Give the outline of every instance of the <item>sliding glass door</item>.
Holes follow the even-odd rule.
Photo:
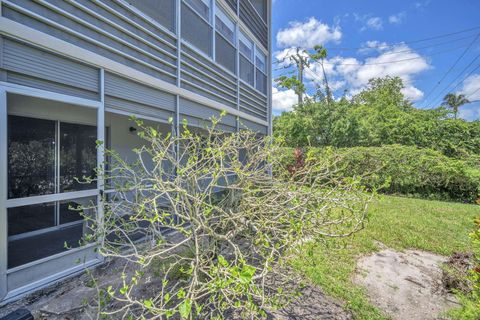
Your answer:
[[[20,205],[8,208],[7,212],[8,230],[8,269],[15,268],[62,252],[82,245],[82,238],[87,229],[83,217],[94,212],[84,212],[76,209],[81,206],[95,205],[96,197],[91,196],[78,199],[32,203],[31,199],[40,196],[85,190],[96,189],[96,182],[82,182],[82,180],[95,177],[95,169],[97,165],[97,153],[96,146],[97,130],[96,126],[69,123],[18,116],[8,115],[8,199],[30,199],[28,205]]]

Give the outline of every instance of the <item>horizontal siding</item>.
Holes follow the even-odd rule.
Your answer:
[[[181,121],[187,120],[188,125],[199,127],[206,127],[211,125],[210,119],[212,116],[218,119],[222,118],[220,122],[219,128],[223,130],[234,131],[236,130],[236,117],[228,114],[222,117],[221,116],[221,112],[219,111],[187,99],[180,98],[180,104],[179,109]]]
[[[105,103],[107,109],[118,110],[126,113],[137,114],[167,120],[172,116],[175,110],[176,102],[176,96],[148,86],[143,84],[132,81],[110,73],[105,73]]]
[[[141,18],[132,19],[136,15],[114,1],[102,1],[96,0],[90,1],[36,0],[11,0],[12,5],[5,3],[2,8],[2,15],[10,19],[74,44],[141,71],[171,83],[176,83],[176,59],[175,38],[164,31],[151,25],[147,29],[146,22],[140,23]],[[120,18],[123,14],[128,14],[126,18]]]
[[[269,40],[268,35],[268,28],[266,24],[259,15],[249,0],[239,0],[240,8],[240,19],[252,32],[259,41],[263,44],[265,49],[268,49]]]
[[[239,121],[239,125],[240,129],[245,129],[260,133],[260,134],[267,135],[268,133],[268,128],[259,124],[253,122],[245,119],[240,119]]]
[[[174,116],[175,113],[164,110],[159,109],[154,107],[131,101],[119,98],[109,96],[105,96],[105,110],[108,112],[118,113],[130,115],[146,116],[146,117],[158,119],[162,120],[167,121]]]
[[[266,121],[268,120],[268,102],[267,97],[247,85],[242,83],[240,87],[240,110],[246,113]]]
[[[175,110],[176,97],[174,95],[148,86],[107,72],[105,75],[105,95],[116,97],[144,104],[166,110],[173,111]]]
[[[196,52],[186,44],[182,44],[181,73],[181,87],[194,92],[231,107],[236,107],[237,91],[236,77],[230,74],[222,68],[213,63]]]
[[[3,56],[1,68],[6,71],[6,81],[17,84],[60,93],[72,95],[85,98],[98,100],[99,82],[99,70],[93,67],[83,64],[17,41],[9,38],[2,38],[1,43],[2,56]]]

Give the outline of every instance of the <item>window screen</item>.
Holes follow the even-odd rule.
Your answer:
[[[265,0],[251,0],[252,3],[256,10],[259,14],[262,19],[266,22],[267,20],[267,1]]]
[[[221,10],[217,7],[216,18],[216,30],[221,34],[229,41],[233,44],[234,42],[235,44],[235,25],[233,21]]]
[[[239,51],[246,57],[251,61],[253,61],[253,42],[246,36],[242,33],[240,31],[239,38]]]
[[[207,23],[190,8],[186,5],[182,3],[182,9],[181,32],[182,38],[190,43],[210,56],[212,55],[212,27]]]
[[[210,0],[185,0],[185,2],[189,4],[195,11],[205,19],[210,22],[209,15],[210,17]]]
[[[236,52],[235,47],[217,32],[216,35],[216,61],[223,66],[234,73],[236,73]]]
[[[258,69],[256,71],[256,89],[265,94],[267,93],[267,76]]]
[[[266,55],[264,54],[257,48],[256,53],[256,67],[264,73],[266,73]]]
[[[175,0],[128,0],[131,4],[170,30],[175,32]]]
[[[56,138],[56,122],[54,121],[8,115],[8,198],[18,198],[51,194],[55,192],[55,160]]]
[[[240,55],[240,78],[244,81],[248,83],[253,86],[254,84],[254,67],[253,63],[252,63],[242,55]]]

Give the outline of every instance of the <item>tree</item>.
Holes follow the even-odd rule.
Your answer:
[[[331,164],[314,163],[299,167],[292,173],[285,158],[285,150],[264,137],[252,132],[225,133],[214,129],[219,120],[213,119],[213,126],[196,135],[184,124],[181,136],[162,135],[154,129],[137,122],[140,137],[144,139],[145,145],[135,150],[137,161],[128,164],[117,152],[106,150],[113,163],[104,178],[114,184],[115,192],[105,199],[104,219],[98,223],[93,219],[90,224],[98,240],[101,254],[123,260],[134,268],[132,272],[122,272],[117,283],[101,290],[98,307],[101,315],[129,319],[231,319],[231,313],[239,314],[241,319],[264,318],[265,311],[282,301],[283,294],[291,294],[292,274],[285,271],[289,255],[306,239],[323,239],[346,236],[362,228],[367,204],[371,197],[352,180],[337,179],[331,175],[335,170]],[[139,235],[149,241],[138,241]]]
[[[322,45],[316,45],[313,49],[309,50],[299,48],[295,48],[295,53],[287,55],[282,61],[284,64],[286,59],[291,62],[286,64],[286,69],[294,65],[297,70],[298,75],[293,75],[289,77],[284,75],[279,77],[275,80],[278,84],[281,87],[294,90],[298,97],[298,105],[304,104],[304,95],[306,91],[306,86],[304,82],[304,72],[310,67],[312,63],[319,63],[321,67],[323,75],[323,80],[325,88],[325,99],[328,103],[333,100],[333,96],[328,84],[327,77],[324,66],[324,61],[327,57],[327,51]],[[318,87],[315,96],[319,96],[320,87],[319,89]]]
[[[464,105],[470,103],[470,101],[463,94],[459,94],[457,95],[453,93],[449,93],[444,97],[443,101],[443,105],[448,107],[451,108],[454,114],[454,119],[457,119],[458,115],[459,108]]]

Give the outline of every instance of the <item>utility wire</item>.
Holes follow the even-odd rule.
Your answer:
[[[425,107],[426,105],[430,96],[438,87],[442,82],[452,71],[456,66],[458,63],[465,55],[470,49],[480,36],[479,32],[476,37],[474,39],[470,44],[455,61],[454,63],[447,71],[437,83],[429,92],[425,98],[424,102]]]
[[[462,75],[480,56],[480,54],[479,53],[472,61],[451,81],[450,82],[443,90],[432,99],[432,103],[438,100],[447,89],[459,79]],[[480,65],[476,66],[471,72],[460,80],[451,90],[452,93],[456,88],[479,68],[480,68]]]
[[[396,46],[400,44],[410,44],[428,41],[441,38],[447,37],[458,34],[470,32],[475,30],[480,29],[480,26],[462,30],[456,32],[448,33],[421,39],[410,41],[401,42],[394,44],[389,45],[387,44],[369,47],[373,49],[376,48],[385,48],[392,47]],[[354,47],[350,48],[326,48],[329,50],[354,50],[365,49],[365,47]]]

